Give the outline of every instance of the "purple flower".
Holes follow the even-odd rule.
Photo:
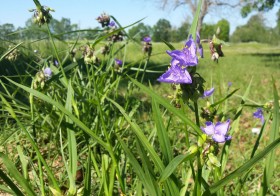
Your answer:
[[[52,70],[48,67],[46,68],[45,68],[43,72],[44,72],[44,75],[48,78],[50,78],[52,75]]]
[[[115,63],[118,65],[122,65],[123,64],[122,60],[120,60],[116,58],[115,59]]]
[[[231,136],[228,136],[227,133],[229,129],[230,120],[227,120],[227,121],[223,123],[219,122],[216,123],[216,125],[209,121],[206,122],[206,126],[204,129],[203,127],[201,128],[203,132],[209,136],[212,136],[212,138],[215,142],[222,143],[223,143],[231,139]]]
[[[171,66],[164,74],[160,76],[157,80],[161,82],[171,83],[175,83],[180,84],[185,83],[189,84],[193,82],[192,81],[190,74],[189,74],[186,69],[183,69],[177,65],[171,65]]]
[[[214,92],[215,88],[212,88],[209,90],[204,91],[204,93],[202,97],[203,98],[205,98],[211,96]]]
[[[232,86],[232,82],[228,82],[228,87],[231,87]]]
[[[117,28],[117,26],[115,22],[116,21],[112,21],[107,25],[112,28]]]
[[[143,41],[147,43],[151,42],[151,37],[149,36],[145,36],[143,39]]]
[[[54,63],[57,67],[58,65],[59,64],[57,60],[54,60]]]
[[[202,59],[204,56],[204,54],[202,44],[200,42],[200,36],[198,32],[197,31],[196,41],[198,45],[198,51]]]
[[[167,71],[167,72],[162,75],[161,77],[157,80],[161,82],[174,83],[181,83],[179,84],[185,83],[189,84],[193,82],[190,75],[186,69],[189,66],[196,66],[198,63],[198,59],[196,55],[196,44],[193,40],[191,36],[190,36],[189,40],[186,42],[185,47],[181,50],[165,51],[172,57],[171,62],[171,66]]]
[[[262,108],[258,108],[256,112],[253,113],[253,117],[258,118],[261,120],[262,124],[264,123],[264,117]]]

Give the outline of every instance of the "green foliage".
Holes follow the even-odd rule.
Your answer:
[[[246,4],[242,6],[241,13],[241,14],[243,17],[247,17],[252,11],[268,11],[272,9],[272,8],[278,4],[276,3],[280,1],[278,0],[267,0],[249,1],[248,0],[244,2]]]
[[[162,40],[169,41],[170,41],[171,37],[171,25],[169,21],[165,19],[159,19],[157,23],[153,26],[153,33],[152,40],[155,42],[161,42]]]
[[[220,39],[226,42],[230,41],[229,40],[230,26],[229,22],[225,19],[223,19],[219,21],[218,22],[216,25],[217,29],[218,27],[220,32],[218,32],[220,33],[216,35],[220,38],[218,39]]]
[[[276,31],[272,29],[268,29],[265,25],[263,18],[259,15],[253,15],[249,20],[246,25],[237,28],[233,34],[232,33],[231,40],[233,42],[250,42],[254,41],[256,42],[265,43],[278,44],[279,42],[278,40],[279,36]]]
[[[146,36],[151,36],[152,34],[152,28],[150,26],[146,25],[142,22],[134,26],[129,29],[128,34],[129,36],[134,38],[139,41],[140,41]]]

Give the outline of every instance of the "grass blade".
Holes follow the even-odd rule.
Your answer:
[[[23,189],[27,195],[34,196],[32,195],[36,196],[35,192],[34,191],[31,187],[27,180],[25,179],[17,169],[13,163],[7,156],[2,153],[0,153],[0,160],[2,161],[6,168],[8,172],[16,181]]]
[[[160,178],[159,182],[162,182],[166,180],[175,170],[178,166],[180,164],[184,161],[192,159],[196,154],[197,153],[188,153],[184,155],[179,155],[174,158],[167,166],[162,173]]]
[[[280,143],[280,138],[277,139],[269,145],[262,151],[258,154],[253,157],[253,158],[246,162],[241,166],[237,169],[222,179],[212,185],[209,189],[210,193],[208,194],[212,194],[216,192],[229,182],[233,180],[235,178],[241,175],[246,171],[252,167],[268,154]]]
[[[269,142],[270,143],[274,141],[275,141],[275,139],[279,137],[279,120],[280,116],[279,111],[279,98],[276,87],[274,78],[272,78],[273,88],[274,100],[273,119],[272,126],[271,126]],[[265,163],[265,166],[263,178],[263,185],[261,188],[260,194],[265,195],[267,192],[270,186],[270,182],[274,172],[274,171],[275,151],[272,151],[268,156]]]
[[[164,106],[167,110],[171,112],[178,117],[185,123],[193,128],[199,135],[203,133],[202,132],[200,128],[192,121],[188,118],[186,117],[185,113],[184,113],[180,110],[179,110],[169,103],[167,100],[160,96],[151,89],[147,87],[135,80],[131,78],[129,79],[141,89],[148,94],[158,102],[156,103],[158,103]]]
[[[160,144],[161,150],[165,159],[164,159],[166,162],[170,162],[173,158],[172,150],[169,138],[167,132],[167,131],[164,125],[159,106],[153,98],[152,100],[152,107],[153,115],[155,122],[157,130],[158,139]]]

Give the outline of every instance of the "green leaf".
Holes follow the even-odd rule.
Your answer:
[[[2,190],[6,192],[11,194],[13,193],[17,195],[18,196],[24,196],[24,195],[21,191],[17,186],[18,185],[15,185],[12,179],[3,172],[1,168],[0,169],[0,177],[9,187],[10,188],[6,187],[2,186],[4,185],[0,185],[0,190]]]
[[[65,109],[65,107],[59,103],[52,99],[46,95],[40,92],[25,86],[20,84],[13,81],[8,78],[5,78],[9,81],[15,85],[32,94],[42,100],[47,102],[47,103],[51,104],[56,107],[66,115],[79,127],[85,132],[93,138],[97,142],[106,149],[108,148],[108,145],[91,130],[82,122],[72,114],[72,113]]]
[[[161,151],[162,152],[164,157],[167,162],[170,162],[173,158],[172,150],[170,142],[168,135],[168,133],[164,125],[163,120],[159,107],[158,103],[153,99],[152,100],[152,107],[153,115],[157,130],[157,134],[160,145]]]
[[[279,136],[279,120],[280,116],[279,111],[279,98],[276,87],[274,78],[272,78],[273,88],[274,99],[273,118],[272,126],[271,126],[269,142],[270,143],[276,140]],[[262,188],[260,192],[264,196],[267,192],[270,186],[270,182],[274,172],[275,152],[276,151],[272,151],[267,158],[265,164],[264,174],[263,179]]]
[[[262,151],[258,154],[253,157],[253,158],[246,162],[241,166],[237,169],[222,179],[212,185],[209,189],[210,193],[208,194],[212,194],[216,192],[229,182],[233,180],[235,178],[244,174],[244,172],[251,168],[252,167],[268,154],[280,143],[280,138],[277,139],[269,145]]]
[[[17,169],[14,164],[5,154],[1,153],[0,154],[0,162],[2,162],[5,166],[8,172],[22,188],[25,192],[28,195],[32,196],[32,195],[36,196],[35,192],[34,191],[31,187],[27,180],[25,179]]]
[[[201,135],[202,133],[201,128],[196,125],[193,121],[186,117],[186,114],[182,111],[176,108],[167,101],[167,100],[160,96],[151,89],[145,86],[134,79],[133,79],[129,77],[131,81],[135,84],[141,89],[153,98],[158,103],[164,106],[167,110],[171,112],[178,117],[185,123],[194,129],[197,133],[197,134]]]
[[[196,11],[194,18],[192,22],[192,23],[188,37],[190,36],[191,33],[193,39],[196,40],[196,36],[198,21],[201,9],[202,1],[203,0],[199,0]]]
[[[190,160],[197,154],[193,152],[189,152],[184,155],[179,155],[174,158],[167,166],[163,171],[159,180],[159,182],[163,182],[164,181],[175,171],[178,166],[179,165],[183,162],[187,160]]]
[[[126,156],[128,156],[131,166],[133,167],[135,172],[140,180],[140,182],[142,182],[146,190],[148,191],[149,195],[157,195],[157,192],[155,188],[152,183],[148,183],[151,182],[146,179],[148,179],[144,171],[133,154],[129,149],[127,146],[119,136],[117,135],[118,140],[120,143],[122,147],[125,152]]]

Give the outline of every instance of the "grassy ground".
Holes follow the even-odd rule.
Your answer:
[[[197,70],[203,77],[206,81],[205,85],[207,89],[215,87],[215,92],[209,102],[213,102],[223,98],[228,92],[228,82],[233,82],[229,90],[239,89],[235,95],[228,100],[227,107],[237,110],[235,105],[239,104],[244,93],[251,82],[251,86],[246,104],[251,104],[262,105],[273,99],[272,86],[272,76],[276,81],[276,86],[279,94],[280,90],[280,84],[279,80],[280,72],[280,53],[279,47],[255,43],[241,43],[223,46],[223,50],[225,57],[220,58],[218,63],[211,61],[208,45],[204,43],[204,48],[205,58],[200,59]],[[227,167],[227,172],[232,171],[242,164],[249,157],[257,136],[251,133],[252,127],[260,127],[260,122],[251,115],[257,108],[244,107],[243,113],[240,118],[240,122],[232,134],[231,150]],[[146,85],[150,81],[153,85],[154,90],[159,94],[166,98],[173,93],[169,84],[160,83],[155,80],[167,69],[170,59],[165,51],[169,49],[164,43],[153,43],[153,52],[147,67],[147,72],[143,81]],[[148,95],[136,89],[132,93],[129,99],[135,113],[136,121],[145,132],[152,135],[151,131],[155,128],[151,112],[151,101]],[[141,52],[142,44],[130,43],[117,57],[125,61],[125,67],[131,67],[135,69],[139,67],[143,68],[146,58]],[[175,118],[171,121],[172,127],[169,128],[172,145],[177,153],[185,152],[185,145],[182,141],[186,135],[177,132],[185,126]],[[51,46],[44,41],[26,45],[25,52],[27,54],[24,59],[21,59],[23,65],[27,64],[31,60],[27,58],[35,50],[39,51],[38,55],[47,58],[53,55]],[[245,195],[255,192],[258,188],[261,181],[263,168],[262,166],[263,162],[259,162],[250,176],[250,181],[245,182],[250,189],[244,190]],[[275,175],[273,180],[273,191],[276,192],[280,189],[279,173],[280,169],[276,164],[275,171]],[[58,43],[57,47],[60,55],[63,56],[68,52],[72,45],[68,43]],[[265,132],[260,145],[260,149],[267,145],[269,132]],[[1,146],[0,151],[8,150],[9,154],[16,153],[10,144],[8,147]],[[16,127],[4,125],[5,130],[1,129],[3,132],[8,131],[16,131]],[[185,43],[173,43],[174,47],[180,49]],[[43,147],[42,150],[53,149],[55,145],[49,143],[50,147]],[[44,152],[46,156],[56,159],[58,155],[48,155]],[[61,178],[65,178],[61,173],[55,173]],[[77,59],[81,56],[81,52],[77,52]],[[48,134],[43,131],[42,139]],[[90,105],[95,104],[95,97]],[[168,114],[164,120],[168,121],[169,117]],[[126,93],[120,89],[119,94]],[[279,156],[277,156],[277,161],[280,161]],[[57,165],[62,168],[62,163]],[[124,81],[123,86],[128,85]],[[276,155],[280,154],[278,149]],[[141,73],[138,78],[141,80]],[[6,124],[7,121],[0,121]],[[89,123],[93,120],[89,118]],[[27,126],[29,122],[24,122]],[[230,192],[230,187],[226,190]],[[119,103],[123,102],[120,98]],[[21,139],[17,138],[18,143]],[[84,42],[77,46],[83,45]],[[136,72],[132,70],[131,73]]]

